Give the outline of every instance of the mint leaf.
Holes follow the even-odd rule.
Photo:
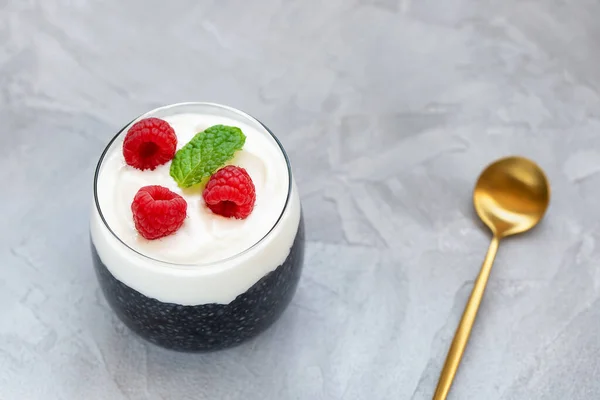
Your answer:
[[[201,183],[204,179],[209,177],[235,155],[235,152],[241,149],[245,143],[246,137],[240,129],[235,127],[220,125],[215,125],[195,135],[193,139],[176,153],[170,168],[170,174],[175,180],[180,187],[185,188]]]

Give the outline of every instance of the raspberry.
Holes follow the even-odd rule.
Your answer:
[[[212,175],[203,192],[203,196],[206,203],[212,212],[227,217],[234,217],[238,219],[244,219],[249,216],[254,207],[256,197],[255,192],[255,187],[250,176],[248,174],[245,169],[235,166],[226,166]]]
[[[153,170],[158,166],[164,164],[173,159],[176,152],[177,138],[174,130],[166,121],[156,118],[147,118],[136,122],[128,131],[123,144],[123,153],[126,163],[135,168],[142,170],[148,169]]]
[[[177,231],[182,225],[186,217],[187,207],[187,202],[179,195],[162,186],[145,186],[138,191],[131,206],[135,227],[142,236],[147,239],[152,240],[167,236]]]

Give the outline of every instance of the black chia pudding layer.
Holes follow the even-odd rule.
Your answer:
[[[170,349],[180,351],[199,352],[219,350],[237,345],[259,334],[273,324],[288,306],[296,290],[300,278],[304,255],[304,224],[301,218],[296,236],[289,254],[283,263],[256,283],[252,287],[228,304],[208,304],[189,306],[162,302],[144,295],[124,284],[115,278],[101,261],[93,244],[92,251],[96,273],[105,297],[120,319],[132,330],[142,337],[155,344]]]

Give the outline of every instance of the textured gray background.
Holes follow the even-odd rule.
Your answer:
[[[452,393],[451,399],[599,399],[600,391],[600,278],[598,241],[600,209],[600,1],[519,0],[309,0],[211,1],[1,0],[0,5],[0,339],[0,399],[44,399],[211,399],[426,399],[431,396],[446,351],[490,238],[474,217],[470,203],[472,186],[481,169],[497,157],[518,153],[532,158],[546,169],[553,186],[553,202],[544,223],[531,234],[503,242],[477,324]],[[229,351],[205,355],[187,355],[164,351],[135,339],[108,309],[92,273],[87,234],[93,168],[107,140],[133,116],[160,105],[187,100],[215,101],[241,108],[262,119],[277,133],[289,151],[302,197],[308,229],[306,270],[294,303],[278,324],[255,341]]]

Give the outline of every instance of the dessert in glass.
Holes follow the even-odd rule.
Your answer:
[[[94,200],[90,224],[92,252],[96,274],[105,297],[117,316],[134,332],[156,345],[179,351],[209,351],[231,347],[255,336],[273,324],[288,306],[295,292],[301,274],[304,252],[304,229],[299,196],[286,153],[277,138],[258,120],[236,109],[212,103],[181,103],[155,109],[137,118],[121,130],[108,145],[99,160],[94,179]]]

